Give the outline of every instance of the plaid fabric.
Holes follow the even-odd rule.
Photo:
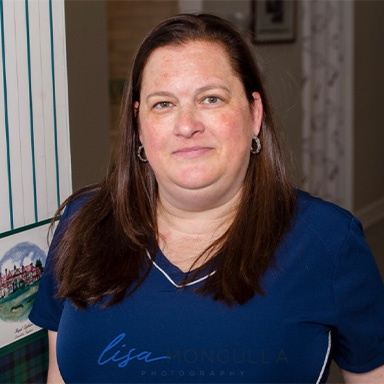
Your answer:
[[[48,341],[46,332],[40,331],[34,338],[27,340],[21,345],[12,345],[8,348],[1,351],[0,356],[0,383],[46,383],[48,364]],[[22,345],[28,341],[28,344]]]

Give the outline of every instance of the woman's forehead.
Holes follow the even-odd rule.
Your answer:
[[[175,45],[168,45],[157,48],[150,54],[145,65],[142,76],[142,85],[150,85],[152,81],[164,81],[178,77],[199,75],[200,76],[211,76],[216,73],[219,76],[223,76],[237,75],[233,70],[228,53],[222,44],[209,41],[190,41],[183,44]]]
[[[171,54],[173,53],[177,56],[173,58],[175,59],[184,53],[182,52],[192,51],[205,51],[208,59],[213,51],[218,52],[222,60],[229,60],[229,57],[226,48],[223,43],[218,41],[202,40],[189,40],[184,43],[164,45],[154,49],[149,55],[145,65],[146,66],[153,56],[161,54],[161,53],[166,54],[166,53]]]

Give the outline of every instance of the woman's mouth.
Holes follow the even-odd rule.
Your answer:
[[[202,146],[195,146],[191,147],[187,147],[178,149],[172,153],[174,154],[174,155],[181,158],[190,159],[198,158],[203,156],[210,152],[213,148],[212,147]]]

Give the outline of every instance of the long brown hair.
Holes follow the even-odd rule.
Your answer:
[[[58,297],[70,298],[74,304],[83,308],[109,295],[108,305],[115,304],[138,288],[148,273],[151,265],[146,254],[146,248],[155,258],[158,236],[156,220],[157,183],[150,165],[139,161],[137,154],[139,143],[137,120],[133,112],[133,103],[140,100],[140,93],[143,71],[150,54],[159,47],[184,44],[190,41],[206,41],[223,45],[226,50],[234,71],[239,76],[251,103],[253,91],[260,92],[264,109],[260,138],[262,149],[259,155],[251,157],[238,210],[233,222],[225,234],[209,247],[213,257],[189,276],[193,278],[206,267],[217,270],[197,291],[203,295],[209,295],[230,305],[247,302],[256,294],[263,294],[261,283],[263,275],[274,259],[274,254],[284,235],[288,231],[296,206],[295,194],[287,178],[269,104],[252,48],[231,23],[212,15],[200,14],[174,16],[162,22],[148,34],[138,49],[124,97],[121,110],[119,145],[116,158],[110,165],[106,178],[99,184],[80,190],[64,202],[58,212],[71,202],[83,195],[87,196],[86,201],[72,219],[65,231],[53,244],[56,266],[56,277],[59,282]]]

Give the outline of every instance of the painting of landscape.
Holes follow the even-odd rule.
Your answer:
[[[47,238],[48,228],[48,224],[24,231],[21,231],[15,234],[2,238],[0,244],[0,338],[0,348],[10,343],[39,330],[39,328],[34,325],[28,320],[28,316],[33,304],[44,269],[48,247]]]

